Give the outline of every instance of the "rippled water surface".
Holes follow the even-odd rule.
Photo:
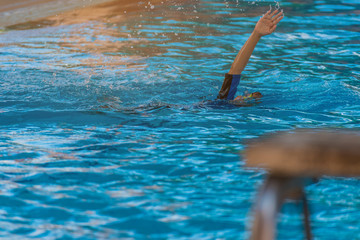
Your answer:
[[[253,106],[241,107],[206,104],[207,100],[215,99],[222,83],[224,75],[261,14],[274,2],[258,1],[253,2],[199,0],[171,2],[151,1],[129,3],[125,6],[117,3],[93,10],[82,19],[58,16],[42,21],[8,27],[0,32],[0,190],[0,237],[6,239],[228,239],[246,239],[249,235],[250,209],[257,189],[265,173],[242,168],[245,160],[240,156],[247,140],[269,132],[299,128],[360,128],[360,3],[356,1],[325,0],[321,1],[280,1],[286,15],[274,34],[263,38],[257,47],[243,76],[238,94],[248,91],[260,91],[264,96],[261,102]],[[358,179],[325,178],[307,188],[312,212],[312,227],[315,239],[360,239],[360,191]],[[300,211],[295,205],[290,204],[283,209],[279,229],[279,239],[303,239]]]

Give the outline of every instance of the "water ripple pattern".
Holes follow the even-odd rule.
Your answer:
[[[244,162],[240,155],[248,140],[269,132],[299,128],[341,128],[358,129],[360,125],[360,5],[358,1],[325,0],[321,1],[281,1],[280,6],[284,9],[285,17],[274,34],[263,38],[257,47],[243,75],[238,94],[248,91],[260,91],[264,96],[260,103],[245,107],[217,105],[207,102],[215,99],[223,79],[237,53],[248,37],[260,14],[269,8],[273,1],[259,1],[188,0],[167,2],[155,1],[134,2],[125,7],[118,4],[97,11],[99,17],[92,13],[90,19],[63,23],[55,18],[13,26],[1,30],[0,35],[0,239],[245,239],[249,237],[250,210],[257,189],[265,173],[243,168]],[[360,196],[358,179],[324,178],[318,183],[308,187],[313,229],[316,239],[360,239]],[[278,239],[303,239],[302,223],[295,205],[289,204],[283,209],[278,228]]]

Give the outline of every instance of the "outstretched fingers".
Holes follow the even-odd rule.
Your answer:
[[[285,16],[281,16],[274,21],[273,22],[274,25],[277,25],[284,17]]]
[[[275,9],[277,10],[271,11],[271,9],[265,13],[260,19],[256,25],[255,30],[258,33],[262,36],[268,35],[275,31],[276,28],[278,23],[284,18],[283,11],[284,10]]]
[[[271,9],[267,11],[263,16],[265,18],[269,18],[270,12],[271,14]]]
[[[271,27],[270,30],[271,33],[274,32],[277,26],[278,25],[275,25]]]
[[[270,20],[271,18],[280,11],[276,10],[274,11],[270,14],[269,15]]]
[[[274,21],[281,17],[282,15],[283,17],[283,11],[280,11],[279,13],[275,15],[272,19]]]

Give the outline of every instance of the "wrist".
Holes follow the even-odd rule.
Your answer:
[[[260,40],[262,36],[259,32],[258,33],[255,29],[252,33],[253,36],[255,37],[259,40]]]

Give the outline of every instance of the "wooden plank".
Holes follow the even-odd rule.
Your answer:
[[[264,168],[275,175],[315,177],[324,175],[343,176],[360,176],[360,132],[356,131],[334,130],[321,130],[309,129],[307,130],[299,130],[291,132],[282,132],[268,136],[262,137],[249,144],[246,150],[247,167]]]

